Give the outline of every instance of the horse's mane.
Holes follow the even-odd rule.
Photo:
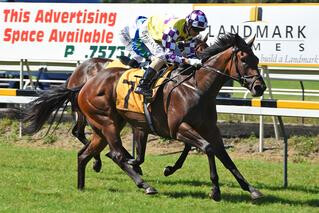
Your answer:
[[[245,41],[239,36],[236,34],[231,33],[227,33],[226,35],[220,36],[214,44],[208,47],[200,53],[199,54],[199,58],[205,61],[206,60],[210,57],[219,53],[227,49],[232,46],[236,45],[240,45],[236,43],[238,42],[241,45],[245,44],[246,45]]]

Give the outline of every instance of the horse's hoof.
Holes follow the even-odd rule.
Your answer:
[[[169,166],[165,167],[163,172],[164,174],[164,176],[168,176],[172,174],[173,174],[173,167]]]
[[[156,189],[152,187],[149,187],[145,189],[145,193],[148,195],[158,194],[156,193],[158,193]]]
[[[252,200],[256,200],[261,198],[265,196],[259,191],[260,190],[255,189],[251,191],[251,196]]]
[[[211,199],[212,199],[217,202],[221,201],[221,195],[220,191],[218,192],[212,192],[211,196],[210,194]]]
[[[101,161],[95,161],[93,164],[93,170],[98,173],[99,171],[100,173],[102,165]]]
[[[133,166],[133,170],[138,173],[138,174],[142,176],[143,174],[142,170],[140,166]]]
[[[77,189],[79,190],[77,191],[84,191],[84,186],[82,186],[78,185]]]

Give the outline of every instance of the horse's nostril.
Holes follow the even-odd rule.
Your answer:
[[[262,90],[262,89],[261,85],[256,85],[255,87],[254,85],[254,90],[258,91]]]
[[[265,89],[266,88],[261,85],[255,85],[254,87],[255,95],[258,96],[259,96],[263,95],[263,93]]]

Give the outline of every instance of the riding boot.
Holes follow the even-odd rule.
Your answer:
[[[136,89],[135,88],[135,93],[141,94],[145,96],[150,97],[152,96],[152,93],[151,86],[153,78],[157,73],[153,68],[149,67],[148,67],[139,83]]]
[[[139,68],[140,67],[140,63],[135,60],[136,59],[131,59],[128,63],[129,66],[133,68]]]

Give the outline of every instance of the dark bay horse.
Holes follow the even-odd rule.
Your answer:
[[[215,156],[228,168],[243,189],[250,192],[253,199],[259,198],[263,195],[248,183],[240,173],[228,155],[224,148],[221,136],[216,125],[217,118],[215,98],[226,79],[232,78],[239,81],[241,85],[249,89],[254,97],[262,95],[266,87],[258,71],[258,59],[251,50],[252,40],[248,44],[236,34],[228,34],[218,39],[215,44],[205,50],[201,55],[203,59],[203,66],[190,78],[185,79],[185,76],[176,76],[177,83],[172,81],[163,86],[153,103],[149,107],[157,134],[163,137],[176,139],[182,141],[188,146],[194,146],[202,150],[208,156],[212,186],[212,198],[217,201],[221,199],[217,173],[215,163]],[[92,127],[95,133],[90,143],[78,155],[78,189],[84,189],[85,168],[88,161],[102,150],[108,143],[110,147],[109,157],[134,180],[137,186],[144,189],[146,193],[152,194],[157,191],[144,181],[128,162],[131,157],[121,143],[120,132],[127,121],[135,128],[146,135],[151,132],[143,115],[119,110],[115,106],[116,97],[115,88],[120,76],[126,70],[121,68],[111,68],[104,72],[100,72],[86,82],[82,89],[65,89],[48,95],[52,101],[45,102],[47,108],[57,108],[61,102],[68,100],[74,101]],[[34,111],[42,111],[37,109],[40,105],[35,105]],[[49,116],[45,113],[38,116]]]
[[[107,64],[113,61],[113,59],[101,58],[92,58],[85,61],[78,66],[74,71],[65,84],[62,85],[62,88],[57,88],[61,90],[65,88],[70,89],[74,89],[83,86],[89,79],[93,77],[99,72],[105,71]],[[142,169],[138,166],[144,162],[146,144],[148,135],[141,131],[136,128],[132,127],[133,137],[133,142],[136,146],[137,158],[135,159],[131,159],[130,162],[139,173],[142,174]],[[81,153],[88,145],[90,141],[86,138],[85,133],[85,128],[87,124],[86,120],[78,108],[76,104],[72,104],[72,110],[76,116],[75,124],[72,130],[72,134],[81,142],[85,145],[79,153]],[[30,112],[25,113],[24,121],[28,122],[32,120],[36,121],[37,124],[24,127],[24,134],[32,134],[38,131],[43,125],[46,120],[37,115],[37,111],[33,111],[32,105],[35,104],[39,107],[39,100],[35,101],[37,102],[32,103],[28,106],[26,110]],[[207,47],[208,33],[205,37],[199,36],[196,38],[196,42],[195,51],[197,55],[203,51]],[[102,162],[99,154],[94,155],[94,156],[95,161],[93,164],[93,169],[97,172],[101,171]],[[168,171],[168,168],[173,168],[169,170],[171,175],[175,170],[172,170],[176,167],[167,167],[165,171]],[[95,135],[93,130],[92,134],[94,139]],[[46,96],[43,98],[47,98]]]
[[[99,72],[104,71],[107,64],[113,61],[112,59],[100,58],[92,58],[85,61],[78,66],[74,71],[67,81],[65,85],[66,88],[71,89],[77,88],[82,86],[91,78],[95,76]],[[136,128],[132,127],[133,137],[133,143],[136,144],[137,152],[137,158],[129,162],[137,166],[138,166],[144,162],[145,151],[147,139],[148,135],[141,131]],[[72,130],[72,134],[86,146],[89,144],[89,140],[85,137],[85,128],[87,123],[84,117],[75,104],[72,104],[72,111],[76,113],[77,117],[76,122]],[[201,36],[197,37],[195,51],[198,56],[201,52],[208,47],[207,43],[208,37],[208,33],[203,39]],[[93,165],[93,169],[97,172],[99,172],[101,168],[102,164],[100,154],[94,155],[95,161]],[[173,172],[173,167],[170,171],[171,175]],[[141,173],[142,173],[140,168],[136,167]],[[167,167],[166,171],[172,167]],[[92,134],[95,135],[94,131]],[[83,146],[83,151],[85,148]]]
[[[113,61],[112,59],[102,58],[92,58],[85,61],[78,66],[74,71],[65,84],[66,88],[71,89],[82,87],[89,79],[93,77],[99,72],[104,70],[105,66],[109,63]],[[72,107],[72,111],[75,113],[76,117],[75,125],[72,129],[72,133],[78,140],[84,144],[84,148],[89,144],[89,140],[85,137],[85,128],[87,124],[86,120],[82,113],[79,110],[77,106],[73,104]],[[99,154],[94,156],[95,161],[93,165],[93,171],[100,172],[102,166],[102,162]]]
[[[105,71],[106,65],[114,60],[111,59],[93,58],[85,61],[77,67],[68,80],[67,85],[68,89],[76,88],[82,86],[91,78],[95,76],[98,72]],[[142,171],[139,166],[144,162],[146,145],[147,140],[148,136],[145,132],[141,131],[137,128],[132,127],[133,138],[133,142],[136,146],[137,157],[136,159],[132,159],[128,162],[134,166],[137,171],[142,175]],[[86,121],[84,117],[81,112],[77,108],[77,106],[73,106],[73,110],[78,114],[75,126],[72,130],[72,134],[76,137],[86,146],[90,143],[85,136],[85,131]],[[208,47],[207,42],[208,38],[208,34],[207,33],[205,37],[199,35],[196,39],[195,53],[198,57],[202,51]],[[180,169],[181,160],[178,160],[174,167],[169,166],[165,168],[165,176],[170,175],[174,173],[179,167]],[[97,172],[99,172],[101,168],[102,164],[99,153],[94,156],[95,160],[93,165],[93,169]],[[184,152],[180,157],[186,156],[185,152],[189,149],[190,151],[190,146],[185,146]],[[79,153],[86,148],[84,147]],[[93,133],[93,137],[95,137]]]
[[[211,179],[213,187],[211,197],[215,200],[221,199],[217,173],[215,163],[215,155],[234,176],[244,191],[250,191],[253,200],[263,195],[248,183],[240,173],[225,150],[217,124],[217,118],[215,98],[223,84],[228,78],[232,78],[240,82],[242,86],[250,90],[253,96],[261,96],[266,88],[265,84],[258,70],[258,59],[253,53],[251,48],[253,40],[247,43],[236,34],[228,34],[220,38],[215,44],[204,50],[201,55],[204,62],[202,67],[196,71],[193,77],[185,80],[182,75],[176,78],[179,83],[169,82],[164,87],[150,107],[153,123],[158,135],[179,140],[188,145],[197,147],[208,155]],[[109,143],[110,149],[108,156],[133,179],[137,186],[144,189],[146,193],[154,193],[155,189],[145,182],[127,162],[130,157],[121,142],[120,132],[126,122],[148,134],[150,130],[143,115],[116,109],[115,105],[116,97],[115,87],[124,69],[114,68],[107,72],[99,73],[85,84],[78,95],[77,103],[80,109],[98,136],[78,157],[78,186],[81,190],[84,186],[86,162],[96,153],[103,149]]]
[[[92,58],[87,60],[82,63],[77,67],[69,78],[66,83],[66,88],[71,89],[77,88],[83,86],[88,80],[96,75],[99,71],[104,71],[108,63],[112,62],[112,59],[102,58]],[[85,125],[86,127],[86,122],[83,116],[79,110],[78,112],[77,106],[73,106],[73,111],[77,112],[78,117],[75,125],[72,130],[72,134],[77,138],[85,145],[89,142],[85,136],[84,131]],[[207,43],[208,37],[208,33],[203,39],[201,36],[197,37],[195,51],[198,56],[201,52],[208,47]],[[136,131],[133,131],[133,135],[134,133]]]

